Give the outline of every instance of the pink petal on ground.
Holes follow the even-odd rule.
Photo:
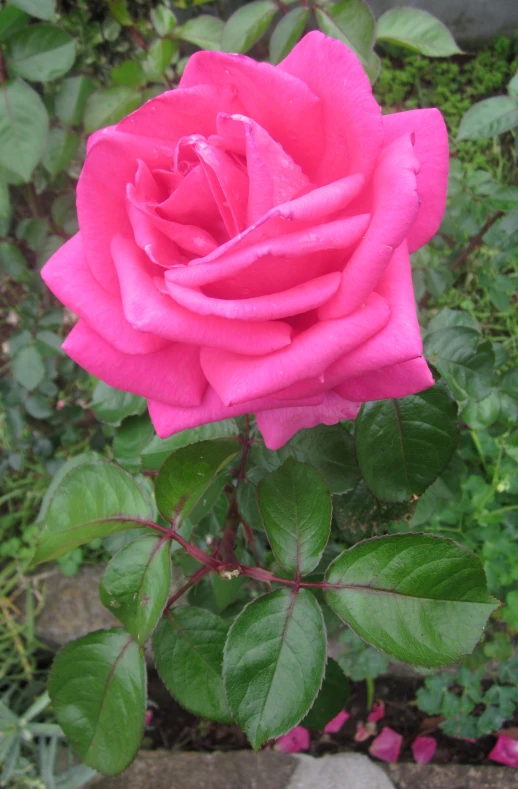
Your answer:
[[[278,738],[276,742],[276,750],[277,750],[287,753],[298,753],[308,750],[310,745],[310,733],[305,727],[297,726],[285,735]]]
[[[415,762],[422,764],[428,763],[433,757],[437,748],[437,743],[435,739],[431,737],[422,736],[416,738],[412,744],[412,751]]]
[[[374,736],[376,732],[376,728],[375,724],[369,722],[365,725],[361,722],[357,723],[356,732],[354,738],[355,742],[363,742],[370,738]]]
[[[381,733],[372,743],[369,748],[369,753],[374,757],[389,763],[393,763],[398,761],[403,737],[389,727],[384,727]]]
[[[372,706],[371,711],[368,716],[367,719],[368,722],[377,722],[385,716],[385,706],[383,701],[379,702],[375,702]]]
[[[337,733],[341,729],[344,724],[350,717],[349,713],[342,711],[325,726],[324,731],[326,733]]]
[[[518,767],[518,741],[503,735],[499,735],[495,746],[489,754],[488,758],[493,761],[512,767]]]

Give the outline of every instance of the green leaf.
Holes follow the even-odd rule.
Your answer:
[[[202,14],[188,21],[175,31],[177,36],[184,41],[194,44],[203,49],[217,51],[221,51],[222,47],[223,21],[214,16]]]
[[[263,479],[258,486],[258,502],[265,530],[273,552],[281,567],[289,573],[305,575],[312,571],[319,563],[328,540],[330,531],[332,507],[329,489],[323,477],[317,469],[289,458],[281,467]]]
[[[53,409],[48,399],[41,394],[37,392],[27,397],[24,403],[25,409],[29,415],[36,419],[49,419],[53,413]]]
[[[170,9],[163,5],[159,5],[158,7],[151,9],[150,15],[151,21],[158,35],[162,37],[169,35],[173,30],[177,23],[177,19],[174,13]]]
[[[323,731],[326,725],[341,712],[344,708],[349,696],[349,687],[347,678],[335,659],[329,658],[327,664],[323,682],[315,701],[309,712],[300,724],[310,729]]]
[[[272,0],[253,0],[239,8],[230,16],[224,26],[221,42],[223,52],[244,53],[248,52],[257,41],[264,35],[277,11],[277,7]]]
[[[299,431],[288,444],[287,448],[292,451],[298,460],[309,463],[317,468],[327,481],[332,493],[342,493],[355,487],[359,481],[361,476],[355,459],[354,439],[342,424],[332,426],[320,425],[313,428]]]
[[[0,42],[8,41],[10,37],[23,28],[29,19],[28,14],[12,5],[8,5],[0,9]]]
[[[31,179],[32,172],[38,163],[45,148],[48,129],[48,117],[46,109],[38,94],[24,82],[18,79],[10,81],[4,84],[0,93],[0,165],[27,182]]]
[[[98,460],[71,467],[54,490],[52,498],[48,501],[43,519],[44,525],[33,561],[33,565],[59,557],[69,551],[94,539],[103,537],[140,526],[139,520],[151,518],[151,505],[140,488],[128,474],[114,464]]]
[[[225,696],[222,677],[223,650],[229,626],[225,620],[208,610],[189,606],[184,606],[171,609],[164,617],[153,634],[152,645],[156,667],[161,679],[169,691],[179,703],[195,715],[224,723],[232,723],[232,717]]]
[[[73,65],[76,55],[76,44],[73,38],[60,28],[46,24],[30,25],[17,33],[10,39],[7,55],[9,70],[19,76],[32,81],[44,82],[56,79],[67,73]]]
[[[47,146],[42,159],[43,165],[49,174],[54,177],[67,167],[74,156],[79,145],[80,139],[78,135],[72,132],[59,128],[52,128],[49,133],[47,140]]]
[[[160,78],[172,61],[175,50],[175,43],[177,49],[177,44],[170,39],[160,39],[152,43],[149,49],[147,61],[149,67],[154,76]]]
[[[465,326],[458,325],[453,327],[444,327],[427,334],[424,343],[424,352],[427,358],[440,372],[457,400],[461,401],[471,398],[478,400],[483,400],[491,394],[493,378],[494,354],[490,341],[482,341],[478,330]]]
[[[28,266],[21,252],[14,244],[7,242],[0,242],[0,272],[18,282],[26,281],[29,275]]]
[[[108,776],[122,772],[131,762],[139,748],[143,733],[146,702],[146,675],[144,659],[136,642],[121,627],[105,630],[99,630],[66,645],[55,658],[49,677],[49,692],[56,717],[71,746],[85,764]]]
[[[157,478],[155,492],[157,507],[166,521],[171,521],[175,514],[182,513],[182,520],[187,516],[204,495],[215,478],[242,449],[242,444],[235,438],[223,438],[210,441],[205,441],[184,447],[174,452],[163,465]]]
[[[89,96],[86,102],[84,116],[85,131],[89,133],[116,123],[137,108],[141,102],[140,95],[131,88],[126,86],[115,86],[97,90]]]
[[[117,426],[121,424],[122,420],[131,415],[143,413],[146,408],[146,400],[138,395],[123,392],[108,385],[101,381],[96,384],[93,394],[92,401],[90,406],[98,419],[109,424]]]
[[[146,81],[146,77],[143,69],[139,62],[131,60],[125,60],[121,64],[114,67],[111,72],[111,81],[117,85],[136,87],[143,85]]]
[[[151,634],[160,618],[167,602],[171,581],[170,541],[150,534],[145,534],[127,545],[114,556],[107,565],[100,586],[100,598],[103,605],[115,615],[139,644],[143,645]]]
[[[113,447],[116,461],[125,468],[131,471],[136,471],[140,468],[141,464],[140,454],[142,450],[149,442],[154,433],[153,427],[147,413],[141,415],[131,416],[124,420],[121,426],[116,432]]]
[[[377,21],[377,40],[391,42],[430,57],[446,57],[462,53],[448,29],[444,24],[431,14],[423,10],[415,8],[404,7],[391,9],[382,14]]]
[[[133,24],[127,8],[126,0],[108,0],[108,7],[111,14],[118,23],[123,26],[130,26]]]
[[[311,11],[307,8],[300,7],[292,10],[282,17],[273,30],[270,42],[270,58],[273,64],[277,64],[289,54],[295,45],[300,40]]]
[[[509,96],[516,98],[518,98],[518,71],[513,78],[511,80],[508,85],[508,90]]]
[[[258,749],[267,739],[281,736],[297,725],[312,706],[322,683],[326,661],[326,634],[322,613],[313,595],[307,589],[295,590],[280,589],[261,597],[247,605],[231,626],[225,648],[223,664],[223,678],[228,701],[235,719],[245,732],[254,749]]]
[[[143,465],[146,469],[155,470],[159,469],[163,462],[169,457],[171,453],[184,446],[206,440],[239,435],[239,428],[235,419],[229,419],[182,431],[166,439],[161,439],[155,435],[150,442],[142,452]]]
[[[455,542],[435,536],[410,534],[375,538],[358,544],[340,555],[330,566],[325,580],[337,588],[327,588],[325,595],[326,602],[355,632],[369,643],[397,659],[413,665],[436,668],[450,664],[471,653],[480,639],[488,617],[499,604],[489,594],[482,564],[476,556]]]
[[[51,350],[53,354],[57,353],[63,355],[64,353],[62,349],[63,338],[55,333],[45,329],[43,329],[36,334],[36,341],[43,350]]]
[[[37,18],[47,20],[53,20],[55,17],[55,8],[56,4],[55,0],[9,0],[9,4]]]
[[[518,126],[518,98],[509,96],[496,96],[476,103],[463,115],[459,128],[457,139],[462,140],[470,139],[475,140],[498,136]]]
[[[41,382],[45,376],[45,366],[40,353],[34,346],[28,346],[21,349],[14,357],[12,361],[12,374],[15,380],[27,389],[32,390],[36,388]]]
[[[357,459],[364,478],[369,488],[376,497],[385,501],[406,501],[414,494],[421,494],[446,468],[455,450],[458,440],[456,404],[444,383],[440,382],[433,387],[414,395],[364,404],[355,422],[355,435]]]
[[[94,83],[87,76],[78,76],[65,79],[61,84],[55,99],[55,108],[57,117],[63,124],[74,126],[81,124],[87,99],[95,89]]]
[[[368,5],[362,0],[340,0],[340,2],[319,7],[315,11],[318,24],[321,31],[328,35],[341,41],[354,51],[366,67],[369,62],[371,53],[375,40],[375,19]]]

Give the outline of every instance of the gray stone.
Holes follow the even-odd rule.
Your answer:
[[[446,765],[429,765],[399,764],[386,767],[387,772],[397,789],[518,789],[518,772],[510,768],[486,766]]]
[[[511,35],[518,27],[518,0],[369,0],[369,4],[377,16],[389,9],[400,6],[409,6],[423,9],[428,11],[436,16],[447,25],[459,42],[474,42],[486,40],[498,34]]]
[[[291,755],[270,751],[255,753],[248,751],[208,754],[155,751],[151,752],[140,752],[134,762],[122,775],[111,778],[94,779],[88,786],[97,789],[185,789],[395,789],[382,769],[360,754],[341,754],[318,759],[305,755]]]

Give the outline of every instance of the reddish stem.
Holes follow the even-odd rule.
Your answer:
[[[202,566],[192,575],[187,583],[183,586],[173,595],[169,599],[165,608],[166,611],[182,596],[192,587],[198,583],[201,579],[211,572],[210,568],[206,566]]]

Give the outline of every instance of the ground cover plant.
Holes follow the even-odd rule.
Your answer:
[[[3,605],[11,605],[15,587],[24,578],[43,524],[79,528],[80,540],[56,535],[38,557],[59,559],[62,570],[72,574],[83,561],[109,561],[100,596],[124,627],[101,636],[109,668],[121,650],[143,683],[142,663],[137,646],[149,636],[168,601],[172,606],[153,634],[156,666],[176,700],[201,717],[225,721],[236,718],[255,746],[295,725],[322,730],[339,711],[329,704],[328,687],[342,686],[341,706],[346,706],[346,676],[369,683],[368,709],[376,693],[375,677],[386,669],[388,659],[344,630],[338,617],[391,657],[429,666],[407,643],[401,652],[384,633],[367,631],[360,615],[370,615],[367,603],[333,597],[331,573],[360,539],[386,536],[375,550],[452,551],[440,561],[458,561],[484,587],[483,567],[491,594],[505,603],[493,612],[483,643],[466,665],[481,667],[475,678],[461,667],[456,674],[431,674],[417,695],[418,706],[448,735],[475,737],[496,732],[514,716],[513,661],[509,641],[517,627],[516,556],[516,307],[517,191],[513,183],[514,143],[511,133],[495,141],[466,142],[456,136],[461,116],[472,102],[504,90],[516,72],[515,43],[501,39],[476,56],[434,61],[384,46],[377,29],[383,65],[375,90],[383,105],[396,108],[439,105],[448,120],[455,159],[450,174],[449,207],[437,236],[413,257],[414,285],[424,331],[425,353],[439,381],[433,389],[400,400],[366,403],[355,423],[302,430],[277,452],[266,449],[254,420],[241,416],[159,440],[145,411],[145,400],[96,382],[62,353],[60,343],[74,321],[47,293],[37,273],[46,260],[77,228],[73,194],[88,132],[118,120],[143,101],[176,84],[192,45],[209,47],[208,27],[217,38],[223,25],[214,14],[157,5],[151,14],[144,4],[65,4],[39,21],[11,3],[0,11],[0,29],[18,37],[3,45],[6,74],[38,109],[40,139],[51,118],[47,149],[38,151],[34,134],[24,172],[12,172],[13,156],[2,162],[2,245],[4,343],[2,507]],[[307,690],[276,726],[274,710],[258,723],[249,721],[238,690],[243,681],[222,651],[229,630],[260,626],[261,616],[250,625],[246,619],[265,605],[279,627],[293,598],[304,619],[315,624],[315,653],[308,662]],[[58,691],[78,648],[87,657],[100,648],[94,635],[58,657],[54,670],[54,713],[83,760],[106,773],[122,769],[140,743],[146,700],[144,686],[133,686],[135,719],[127,722],[132,735],[113,755],[98,752],[102,731],[73,731]],[[30,636],[11,610],[5,688],[43,675],[34,658]],[[246,41],[232,48],[268,56],[263,37],[274,16],[267,4],[250,3],[230,23]],[[338,658],[341,673],[326,678],[314,709],[307,712],[322,680],[324,655],[319,605],[329,634],[343,632],[347,649]],[[200,688],[193,643],[182,640],[174,622],[197,639],[209,632],[214,681]],[[292,46],[310,21],[299,7],[280,17],[269,44],[286,36]],[[479,641],[483,619],[474,621],[471,636],[453,647],[446,632],[437,664],[452,663]],[[14,776],[35,768],[19,761],[20,738],[12,734],[7,770]],[[286,525],[286,491],[293,490],[293,502],[306,502],[307,519]],[[248,679],[243,640],[226,642]],[[308,553],[292,564],[293,545],[304,527]],[[420,467],[414,443],[425,441],[435,460]],[[175,673],[171,655],[188,656],[191,674]],[[186,576],[169,595],[170,547],[174,574]],[[326,32],[339,36],[315,6],[314,17]],[[482,675],[489,660],[495,681],[487,688]],[[51,43],[41,57],[42,25],[62,32],[42,31]],[[486,77],[463,86],[464,70]],[[370,59],[375,36],[371,30],[363,59]],[[100,517],[104,525],[89,532],[84,524]],[[97,496],[83,500],[84,478]],[[474,557],[438,537],[454,540],[478,556]],[[489,596],[480,597],[481,612],[492,607]],[[129,522],[106,520],[122,513],[132,517]],[[124,578],[141,585],[135,597]],[[96,508],[99,500],[113,507],[110,512]],[[458,80],[459,94],[451,92],[452,79]],[[400,435],[399,446],[384,437]]]

